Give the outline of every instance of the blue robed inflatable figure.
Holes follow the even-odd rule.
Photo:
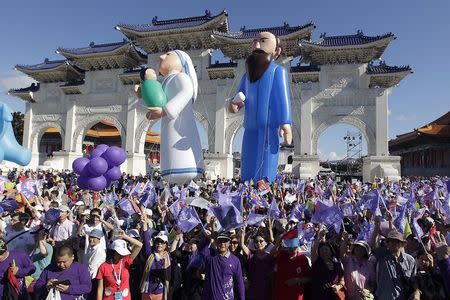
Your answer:
[[[252,52],[245,62],[247,71],[242,78],[238,92],[229,105],[229,112],[236,113],[244,106],[244,132],[241,156],[241,180],[248,181],[252,179],[256,182],[266,177],[273,181],[276,175],[278,164],[279,143],[278,132],[284,139],[284,144],[288,145],[292,144],[291,112],[288,75],[285,69],[276,63],[275,59],[281,54],[281,44],[279,38],[269,32],[260,32],[253,42]]]
[[[21,146],[17,141],[14,135],[11,123],[13,119],[11,112],[6,104],[0,103],[0,163],[4,160],[14,162],[20,165],[25,166],[29,164],[31,160],[31,151]]]

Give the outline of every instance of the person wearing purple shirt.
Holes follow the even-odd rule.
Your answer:
[[[439,269],[444,285],[447,297],[450,298],[450,255],[449,257],[450,248],[446,243],[444,238],[440,237],[442,238],[436,238],[437,243],[436,247],[436,251],[437,265]]]
[[[6,244],[3,239],[0,239],[0,295],[4,296],[4,290],[8,281],[7,276],[7,272],[10,267],[13,267],[13,272],[18,280],[22,282],[23,286],[23,278],[34,273],[35,267],[28,256],[22,252],[8,252]],[[15,263],[15,267],[13,266]]]
[[[56,260],[46,268],[44,270],[34,286],[34,292],[44,295],[53,288],[59,291],[61,296],[61,300],[74,300],[78,299],[83,295],[88,294],[91,290],[91,281],[88,269],[85,265],[73,261],[74,259],[74,254],[72,249],[66,246],[59,248],[56,254]]]
[[[220,234],[217,239],[217,255],[211,255],[208,251],[204,251],[205,257],[205,280],[202,298],[204,300],[245,300],[245,292],[241,266],[239,259],[229,251],[230,237],[224,234]]]
[[[140,288],[141,287],[142,299],[151,299],[161,297],[165,298],[169,292],[169,285],[171,269],[171,260],[168,251],[168,236],[163,232],[159,232],[154,239],[154,247],[151,246],[152,230],[149,230],[145,220],[143,223],[143,240],[145,255],[147,259],[144,270]]]

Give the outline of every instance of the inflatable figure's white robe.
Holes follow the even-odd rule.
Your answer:
[[[164,109],[166,116],[161,118],[161,143],[160,147],[161,157],[161,173],[165,180],[171,183],[181,184],[186,183],[195,178],[200,177],[204,172],[204,165],[203,156],[199,134],[197,129],[193,112],[193,99],[194,90],[192,82],[189,76],[184,73],[171,73],[164,78],[163,84],[163,88],[167,96],[168,101]]]

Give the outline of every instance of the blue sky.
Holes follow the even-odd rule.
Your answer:
[[[24,110],[24,104],[19,100],[6,96],[7,89],[27,86],[31,80],[12,70],[15,64],[33,64],[41,62],[47,57],[51,59],[61,58],[54,52],[57,47],[83,47],[94,41],[98,43],[119,41],[124,37],[112,27],[121,22],[136,24],[149,22],[156,15],[161,19],[201,15],[207,8],[214,14],[224,9],[228,11],[231,30],[237,31],[243,24],[249,28],[281,25],[285,21],[294,26],[313,21],[317,27],[312,39],[317,39],[324,31],[328,35],[353,34],[360,28],[367,36],[393,32],[397,37],[386,50],[382,58],[390,65],[410,65],[415,73],[403,80],[390,97],[389,136],[393,137],[421,126],[447,112],[450,108],[450,80],[449,71],[450,35],[448,27],[448,14],[450,10],[450,1],[445,0],[429,1],[388,1],[384,0],[372,1],[350,0],[330,1],[244,1],[228,0],[202,1],[168,1],[154,0],[150,1],[84,0],[76,1],[50,0],[34,1],[16,0],[0,2],[0,26],[3,40],[0,46],[0,100],[9,104],[15,110]],[[323,157],[339,158],[345,155],[345,144],[342,138],[351,127],[343,125],[336,125],[326,130],[319,140],[319,149]]]

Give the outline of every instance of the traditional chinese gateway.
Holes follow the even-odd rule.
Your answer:
[[[293,119],[294,148],[292,156],[294,173],[304,178],[315,176],[319,169],[319,158],[317,154],[317,142],[322,132],[331,125],[341,123],[352,125],[361,131],[367,142],[368,155],[363,160],[363,180],[369,180],[379,175],[395,179],[400,175],[400,157],[388,155],[388,97],[396,85],[406,76],[412,72],[409,66],[390,66],[379,60],[384,51],[395,37],[392,33],[374,36],[369,36],[358,30],[356,34],[337,36],[322,34],[318,40],[310,39],[316,27],[312,22],[295,27],[285,23],[281,26],[262,28],[242,28],[236,32],[229,31],[228,15],[226,11],[214,15],[207,11],[202,16],[165,20],[154,17],[151,23],[139,25],[119,24],[115,28],[125,36],[123,41],[106,44],[92,44],[81,48],[58,48],[57,52],[64,59],[51,61],[47,59],[43,62],[35,65],[17,65],[16,69],[38,81],[29,87],[8,91],[27,102],[23,144],[32,150],[33,158],[30,167],[36,167],[44,162],[47,155],[39,146],[43,135],[51,128],[61,134],[61,150],[53,152],[53,157],[45,163],[57,168],[70,168],[72,161],[82,155],[87,145],[83,143],[93,126],[102,122],[115,127],[120,138],[119,143],[129,154],[123,170],[133,174],[146,173],[148,166],[145,147],[147,134],[153,123],[145,119],[146,109],[133,92],[133,85],[139,82],[139,68],[145,64],[155,68],[160,54],[173,49],[180,49],[190,53],[198,73],[199,87],[198,99],[195,104],[195,117],[204,128],[208,138],[208,148],[205,154],[207,168],[210,172],[229,178],[233,176],[232,144],[236,133],[243,123],[243,113],[235,115],[227,114],[225,99],[233,96],[245,67],[245,58],[250,50],[250,44],[258,32],[269,31],[280,37],[284,45],[284,54],[279,60],[290,72]],[[230,62],[211,62],[213,50],[221,50]],[[291,65],[297,57],[301,57],[300,64]]]

